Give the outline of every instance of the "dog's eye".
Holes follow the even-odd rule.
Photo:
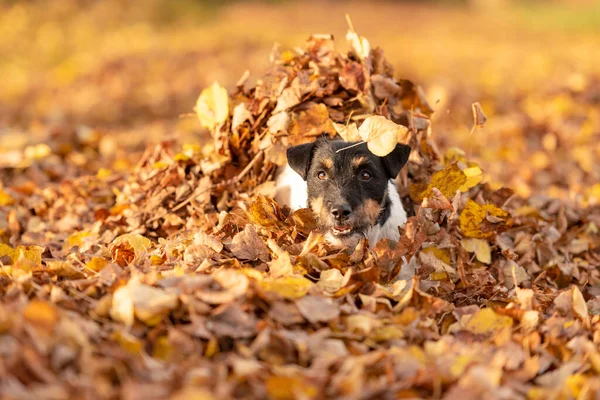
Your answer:
[[[360,179],[364,181],[368,181],[372,178],[372,174],[368,171],[365,170],[360,173]]]
[[[327,179],[327,174],[323,171],[319,171],[317,174],[318,179],[323,180]]]

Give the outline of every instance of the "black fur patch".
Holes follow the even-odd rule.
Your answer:
[[[320,139],[315,142],[290,148],[287,153],[289,165],[307,181],[308,205],[319,204],[319,208],[312,207],[323,229],[330,230],[336,236],[344,236],[364,233],[369,226],[385,223],[390,214],[390,200],[387,195],[388,181],[395,178],[410,156],[410,147],[398,144],[395,150],[386,157],[379,157],[370,152],[365,143],[355,146],[349,142]]]

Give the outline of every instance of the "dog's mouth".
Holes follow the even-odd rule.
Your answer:
[[[334,225],[331,229],[332,234],[336,236],[344,236],[349,235],[353,233],[354,229],[352,226],[348,225]]]

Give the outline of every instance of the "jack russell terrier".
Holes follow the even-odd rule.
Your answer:
[[[326,239],[331,245],[341,248],[351,248],[356,246],[361,237],[367,237],[371,248],[381,239],[386,238],[396,241],[400,238],[398,227],[404,226],[407,218],[394,181],[400,170],[406,163],[410,154],[410,147],[399,143],[390,154],[384,157],[378,157],[368,150],[366,143],[348,142],[337,140],[318,139],[317,141],[292,147],[287,150],[288,164],[278,176],[276,180],[277,193],[276,200],[294,209],[309,207],[315,214],[318,224],[325,234]]]

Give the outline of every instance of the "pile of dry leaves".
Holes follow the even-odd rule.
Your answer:
[[[201,94],[195,109],[201,122],[213,135],[209,144],[178,149],[169,141],[148,149],[131,172],[101,168],[102,141],[92,140],[83,132],[74,132],[67,147],[33,146],[2,173],[0,192],[0,392],[5,399],[38,398],[216,399],[221,398],[498,398],[591,398],[600,395],[600,207],[583,209],[548,197],[519,198],[508,187],[493,191],[485,183],[481,169],[457,149],[441,155],[432,140],[431,109],[418,86],[407,80],[397,81],[381,50],[350,29],[348,55],[336,50],[331,35],[313,35],[303,49],[272,53],[272,68],[250,89],[242,78],[231,96],[216,83]],[[273,202],[275,166],[285,163],[285,149],[323,134],[355,137],[363,120],[377,114],[405,127],[403,140],[414,148],[409,163],[397,180],[410,217],[399,243],[381,241],[370,251],[364,242],[350,254],[330,250],[313,232],[315,223],[309,210],[290,211]],[[97,174],[89,176],[87,158],[95,159]]]

